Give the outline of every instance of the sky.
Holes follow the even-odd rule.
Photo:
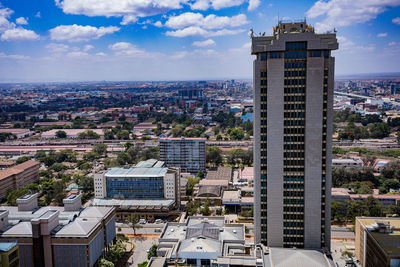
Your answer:
[[[31,0],[0,0],[0,82],[105,81],[186,80],[251,79],[253,57],[250,53],[250,28],[256,33],[271,34],[279,19],[288,20],[306,19],[320,33],[336,29],[340,49],[332,54],[336,57],[336,74],[343,75],[366,73],[400,72],[400,0],[299,0],[293,1],[233,0]]]

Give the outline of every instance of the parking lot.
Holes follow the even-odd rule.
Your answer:
[[[145,261],[148,261],[147,256],[147,251],[153,244],[157,244],[157,239],[155,238],[150,238],[136,237],[138,238],[134,238],[130,239],[133,243],[135,246],[134,252],[130,259],[128,260],[129,266],[133,266],[135,267],[139,264]]]

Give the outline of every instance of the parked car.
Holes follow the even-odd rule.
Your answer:
[[[146,219],[140,219],[139,222],[139,224],[146,224]]]
[[[154,223],[156,221],[153,219],[151,219],[146,222],[148,223]]]
[[[159,224],[157,223],[163,223],[163,220],[161,219],[156,219],[155,222],[155,223]]]

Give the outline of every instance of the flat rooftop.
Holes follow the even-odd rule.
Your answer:
[[[371,235],[385,252],[385,253],[391,257],[400,257],[400,218],[366,218],[360,217],[362,218],[357,218],[360,223],[365,227],[370,226],[378,222],[389,222],[391,230],[391,233],[383,233],[371,231],[368,231]]]
[[[112,178],[127,177],[131,178],[136,177],[162,177],[167,173],[168,169],[169,168],[159,168],[139,167],[136,167],[132,168],[128,168],[130,169],[122,168],[112,168],[108,171],[105,173],[105,177]]]
[[[120,208],[127,207],[125,208],[134,207],[169,207],[174,204],[174,200],[165,199],[163,200],[133,200],[125,199],[127,200],[115,199],[102,199],[97,198],[93,199],[93,206],[97,206],[116,207],[122,207]]]

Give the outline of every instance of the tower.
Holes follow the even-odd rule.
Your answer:
[[[255,242],[260,242],[272,247],[330,248],[330,215],[332,115],[334,78],[334,59],[331,55],[331,50],[339,49],[335,33],[318,34],[304,21],[300,22],[286,23],[280,22],[273,30],[273,36],[252,37],[252,54],[257,56],[254,62],[254,153],[255,197]]]

